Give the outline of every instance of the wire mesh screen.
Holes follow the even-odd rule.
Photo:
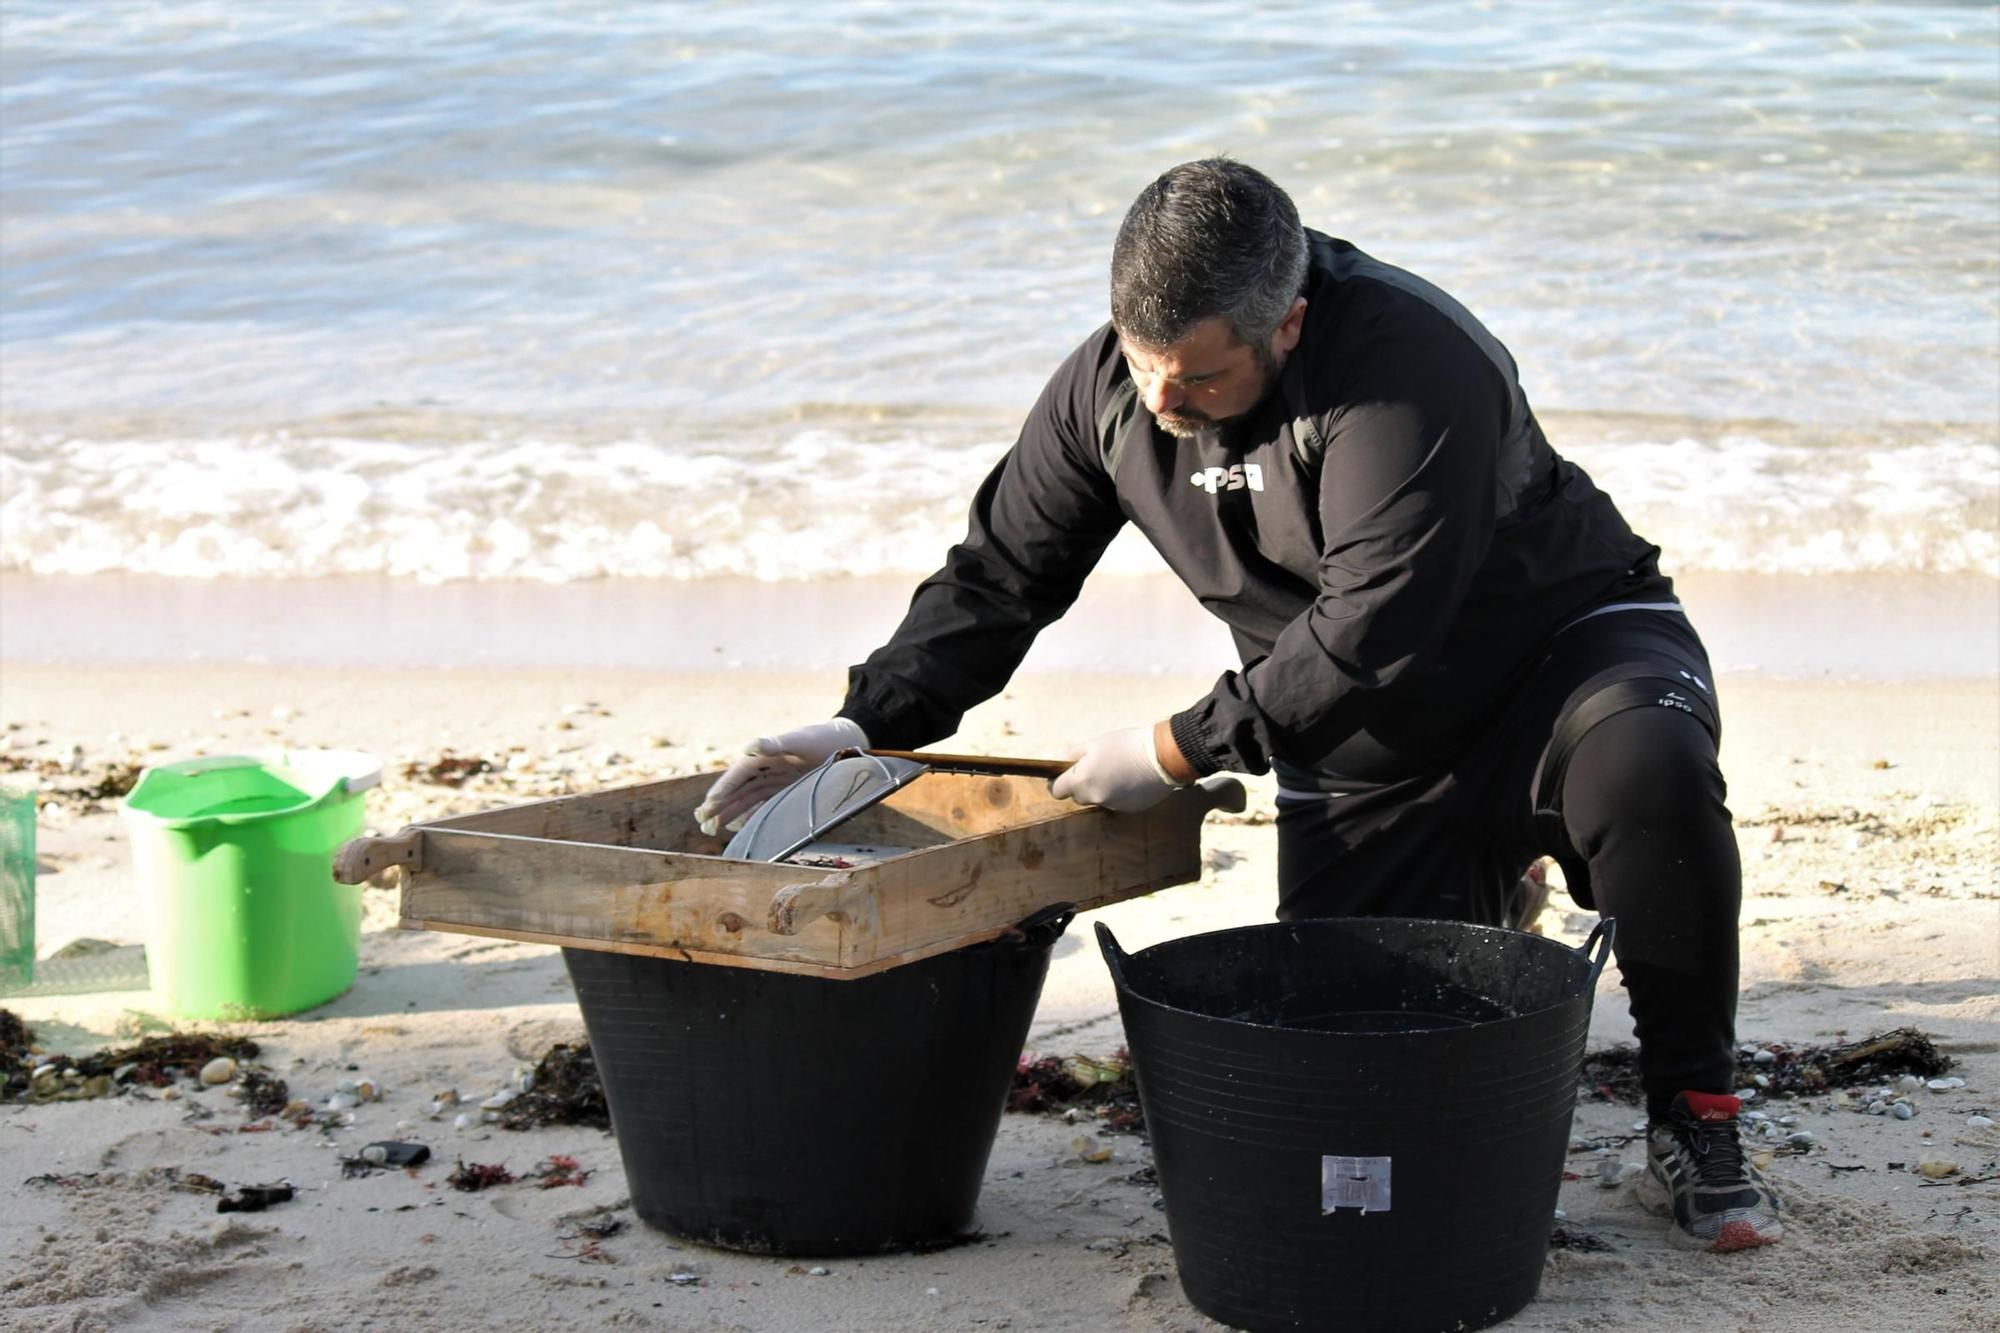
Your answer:
[[[32,982],[35,951],[34,907],[36,871],[36,804],[34,791],[0,787],[0,989],[22,988]]]

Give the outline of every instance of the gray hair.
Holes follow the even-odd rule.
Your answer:
[[[1226,320],[1239,341],[1263,347],[1303,289],[1308,263],[1304,232],[1292,200],[1273,181],[1251,167],[1221,157],[1180,164],[1160,176],[1142,192],[1123,219],[1113,250],[1110,287],[1112,322],[1120,336],[1147,347],[1167,348],[1181,341],[1198,323],[1218,315]]]

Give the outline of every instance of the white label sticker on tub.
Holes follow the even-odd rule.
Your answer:
[[[1357,1208],[1364,1214],[1389,1211],[1391,1204],[1391,1157],[1322,1156],[1322,1211],[1325,1216],[1345,1207]]]

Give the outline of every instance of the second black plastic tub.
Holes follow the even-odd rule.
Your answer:
[[[1346,919],[1263,925],[1174,939],[1128,956],[1102,924],[1096,930],[1116,986],[1181,1281],[1191,1303],[1214,1318],[1247,1330],[1432,1330],[1481,1328],[1514,1314],[1535,1295],[1553,1222],[1595,983],[1609,953],[1612,923],[1605,921],[1580,950],[1518,932],[1432,920]]]
[[[1071,919],[1066,910],[1023,925],[1018,934],[847,981],[577,949],[563,950],[604,1088],[635,1211],[648,1223],[687,1239],[740,1250],[798,1256],[875,1253],[947,1242],[970,1229],[986,1163],[1055,944]]]

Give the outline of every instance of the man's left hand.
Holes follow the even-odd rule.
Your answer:
[[[1072,766],[1052,781],[1051,792],[1057,797],[1121,812],[1135,812],[1154,806],[1182,784],[1170,781],[1155,750],[1155,727],[1145,726],[1110,731],[1092,740]]]

